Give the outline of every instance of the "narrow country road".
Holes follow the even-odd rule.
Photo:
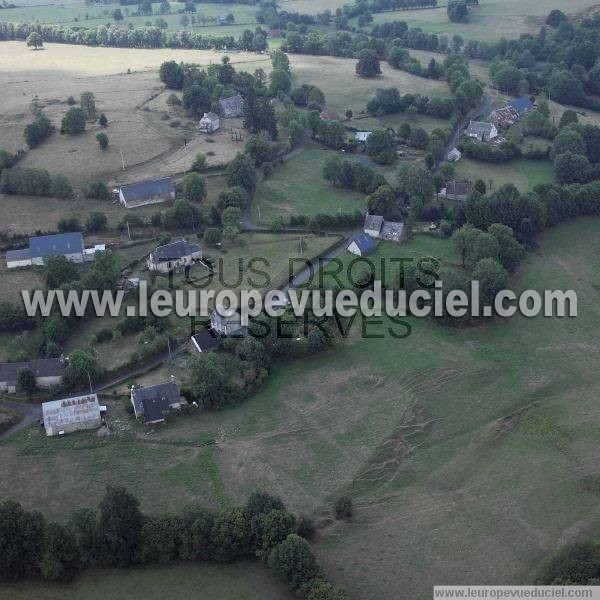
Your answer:
[[[0,434],[0,441],[7,438],[11,435],[27,427],[36,421],[41,414],[41,408],[39,404],[27,404],[19,402],[2,399],[0,399],[0,407],[11,409],[21,414],[23,417],[20,422]]]

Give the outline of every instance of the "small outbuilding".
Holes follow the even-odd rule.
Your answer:
[[[462,156],[462,154],[457,148],[453,148],[448,154],[446,159],[450,162],[456,162],[460,160]]]
[[[376,247],[376,245],[372,237],[366,233],[362,233],[353,237],[350,243],[347,247],[348,251],[358,256],[364,256],[374,251]]]
[[[127,208],[133,208],[146,205],[153,204],[175,199],[176,193],[174,185],[170,177],[144,181],[121,186],[118,191],[120,202]]]
[[[216,113],[212,112],[205,113],[199,122],[199,132],[209,134],[217,131],[220,127],[220,121],[219,117]]]
[[[100,405],[96,393],[87,395],[46,402],[42,404],[43,421],[47,436],[61,435],[79,430],[95,429],[101,426],[103,422],[102,414],[106,411],[106,407]]]

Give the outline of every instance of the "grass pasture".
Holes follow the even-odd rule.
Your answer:
[[[283,585],[279,584],[261,563],[248,561],[240,561],[229,565],[207,564],[183,564],[160,567],[127,569],[102,569],[86,572],[69,584],[35,582],[14,584],[5,584],[0,591],[0,600],[30,600],[42,598],[46,600],[103,600],[107,598],[128,598],[132,600],[161,600],[165,598],[172,600],[186,600],[197,595],[200,588],[204,597],[225,600],[252,600],[258,597],[265,600],[284,600],[294,598]]]
[[[398,20],[406,21],[410,27],[418,27],[428,33],[443,34],[451,39],[453,35],[457,34],[466,39],[474,39],[494,41],[502,37],[509,39],[517,38],[524,33],[536,33],[552,9],[559,9],[569,14],[576,14],[596,4],[595,0],[572,0],[566,4],[563,0],[487,0],[470,11],[470,19],[468,23],[451,23],[447,17],[446,4],[441,4],[435,9],[426,9],[385,12],[373,15],[373,24]]]
[[[363,194],[354,191],[338,189],[328,183],[322,176],[323,161],[333,151],[320,148],[314,144],[300,149],[298,153],[282,165],[276,167],[272,176],[259,184],[251,209],[251,220],[256,223],[268,224],[276,217],[287,217],[302,215],[313,216],[319,213],[335,214],[339,212],[353,212],[357,210],[365,210],[366,205]]]
[[[490,163],[464,158],[455,164],[457,179],[475,181],[480,178],[487,183],[488,191],[492,180],[492,191],[507,183],[512,183],[523,192],[531,191],[537,185],[543,183],[551,183],[554,179],[553,166],[550,160],[532,160],[521,158],[505,163]]]
[[[293,87],[306,83],[318,86],[325,94],[327,107],[335,110],[342,116],[347,108],[351,108],[356,115],[363,110],[378,88],[397,87],[401,94],[409,93],[418,93],[429,96],[449,96],[450,92],[445,82],[432,80],[415,76],[404,71],[393,69],[386,62],[381,63],[382,74],[373,78],[362,78],[356,75],[355,70],[356,60],[326,56],[290,55],[290,61],[294,78]]]
[[[146,510],[174,509],[192,499],[214,505],[226,498],[236,503],[259,486],[281,495],[294,510],[322,518],[316,549],[328,577],[350,589],[352,598],[430,597],[433,582],[529,583],[540,560],[562,543],[600,533],[596,493],[584,483],[598,476],[596,456],[600,435],[594,424],[600,415],[596,400],[600,387],[596,374],[599,348],[595,333],[600,317],[597,301],[600,270],[594,258],[600,251],[597,235],[598,219],[583,219],[548,230],[513,280],[515,289],[575,289],[580,297],[578,319],[512,318],[465,329],[443,328],[428,320],[410,320],[411,336],[393,339],[386,329],[405,332],[400,324],[370,321],[361,333],[359,322],[333,351],[279,368],[260,393],[234,408],[176,419],[153,436],[140,436],[111,404],[110,411],[123,435],[97,439],[92,432],[49,441],[34,427],[1,444],[0,497],[14,497],[53,516],[63,516],[65,505],[94,504],[104,484],[116,480],[137,491]],[[451,266],[459,260],[449,241],[421,235],[404,247],[383,243],[369,259],[434,255]],[[343,491],[352,494],[357,513],[349,524],[330,522],[332,499]],[[211,437],[220,442],[206,451],[192,446]],[[61,469],[60,483],[52,474]],[[146,476],[151,463],[154,477]]]

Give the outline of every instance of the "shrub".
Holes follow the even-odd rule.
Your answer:
[[[348,496],[340,496],[336,501],[334,506],[334,510],[336,519],[341,520],[347,520],[351,518],[353,514],[353,506],[352,499]]]

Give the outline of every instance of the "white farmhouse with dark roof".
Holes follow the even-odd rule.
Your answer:
[[[136,418],[144,418],[147,424],[155,424],[164,422],[171,411],[172,410],[181,408],[182,401],[178,387],[172,377],[171,381],[150,386],[137,388],[132,385],[131,392],[131,401]]]
[[[119,198],[121,203],[127,208],[132,208],[145,205],[163,202],[169,200],[174,200],[176,195],[175,188],[170,177],[165,178],[145,181],[124,185],[119,188]]]
[[[202,248],[197,244],[192,244],[183,240],[178,241],[157,247],[149,256],[147,262],[147,266],[149,270],[165,273],[172,271],[178,272],[184,270],[185,268],[201,262],[202,256]]]
[[[210,134],[218,130],[220,126],[220,121],[219,117],[216,113],[212,112],[205,113],[199,122],[199,132],[204,133]]]
[[[106,411],[106,407],[100,405],[96,393],[87,395],[46,402],[42,404],[43,421],[47,436],[61,435],[79,430],[99,428],[102,424],[102,413]]]
[[[494,124],[485,122],[470,121],[469,125],[465,133],[470,137],[482,141],[494,139],[499,135],[496,127]]]
[[[375,238],[379,237],[384,221],[383,216],[379,215],[373,215],[367,214],[365,218],[364,225],[364,232],[370,236]]]
[[[245,328],[241,323],[241,317],[240,313],[230,308],[226,308],[221,305],[217,305],[211,314],[210,318],[211,328],[217,334],[226,336],[241,335],[245,332]]]

